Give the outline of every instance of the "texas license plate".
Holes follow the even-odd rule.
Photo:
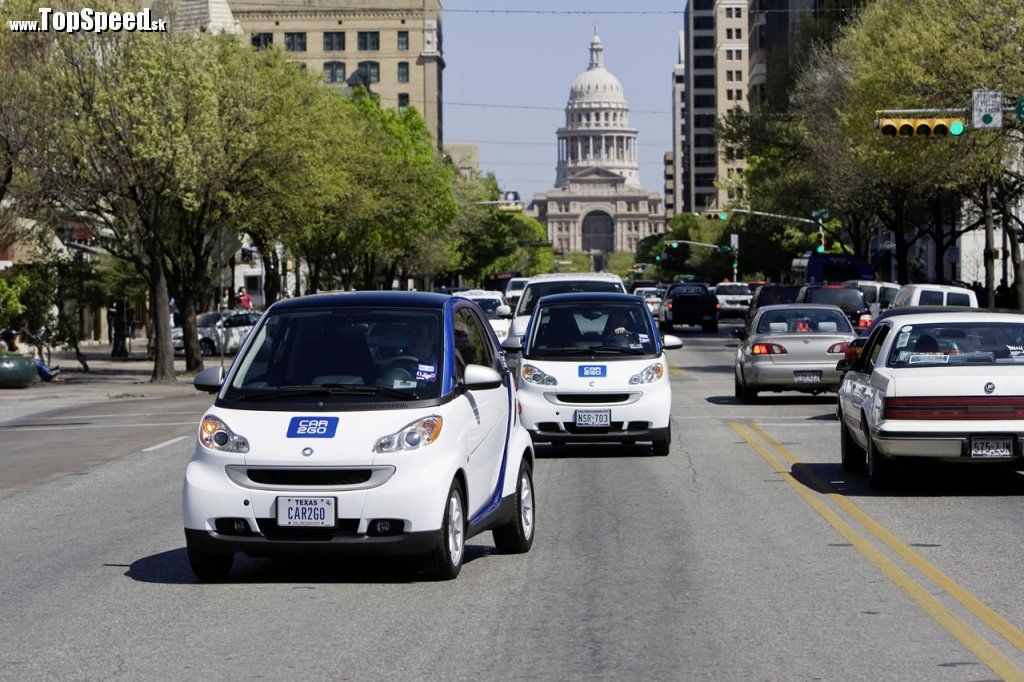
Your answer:
[[[278,526],[321,527],[334,527],[336,523],[336,498],[330,497],[277,497],[277,520]]]
[[[1006,437],[974,437],[970,439],[970,449],[971,457],[979,459],[988,458],[1009,458],[1013,456],[1013,442],[1012,438]]]
[[[576,410],[575,415],[576,427],[609,427],[611,422],[610,417],[610,410]]]
[[[822,379],[822,373],[819,371],[794,371],[794,379],[796,383],[820,383]]]

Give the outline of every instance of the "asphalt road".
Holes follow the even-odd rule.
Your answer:
[[[192,443],[172,439],[189,434],[204,405],[203,396],[99,405],[22,418],[0,431],[0,676],[7,678],[280,678],[300,675],[349,679],[383,678],[856,679],[969,680],[1024,677],[1024,504],[1024,479],[1016,473],[921,470],[901,489],[882,495],[870,492],[862,475],[847,475],[840,467],[833,397],[780,396],[746,407],[732,400],[732,345],[725,326],[716,338],[684,332],[685,349],[673,352],[674,440],[671,456],[656,459],[643,447],[540,448],[536,477],[538,536],[532,552],[519,556],[495,555],[488,533],[470,541],[467,565],[454,583],[424,583],[412,569],[381,562],[311,558],[237,560],[231,581],[218,585],[196,585],[186,565],[180,516],[179,485]]]

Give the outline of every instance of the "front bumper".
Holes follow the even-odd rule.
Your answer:
[[[365,535],[337,536],[327,540],[292,540],[270,539],[261,535],[229,535],[211,531],[184,528],[188,546],[209,553],[232,553],[236,552],[261,553],[317,553],[321,552],[355,554],[389,555],[393,556],[425,554],[435,547],[438,541],[438,531],[422,531],[392,536],[372,537]]]
[[[824,363],[790,363],[754,362],[744,377],[747,386],[760,391],[796,391],[807,392],[836,391],[841,382],[841,375],[836,369],[838,359]],[[821,372],[821,381],[808,383],[804,382],[796,382],[795,372]]]
[[[670,422],[671,398],[669,381],[666,377],[651,384],[630,386],[617,391],[610,389],[601,392],[618,397],[629,396],[614,402],[575,402],[567,398],[574,392],[569,390],[557,391],[557,387],[521,388],[518,395],[522,408],[521,421],[535,442],[612,442],[661,440],[666,436]],[[575,427],[575,411],[589,409],[610,409],[611,427]],[[586,393],[576,390],[577,394],[592,396],[594,392]]]

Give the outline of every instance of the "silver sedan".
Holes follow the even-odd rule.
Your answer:
[[[769,306],[759,309],[748,328],[733,333],[740,340],[735,363],[735,397],[746,404],[756,401],[759,392],[796,391],[815,394],[837,390],[842,378],[835,367],[856,335],[848,319],[838,307],[826,305],[794,304]]]

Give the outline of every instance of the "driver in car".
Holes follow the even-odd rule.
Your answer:
[[[613,309],[610,314],[605,326],[605,332],[604,337],[606,342],[610,345],[616,345],[623,342],[635,342],[638,337],[638,331],[634,319],[627,311],[620,309]]]

